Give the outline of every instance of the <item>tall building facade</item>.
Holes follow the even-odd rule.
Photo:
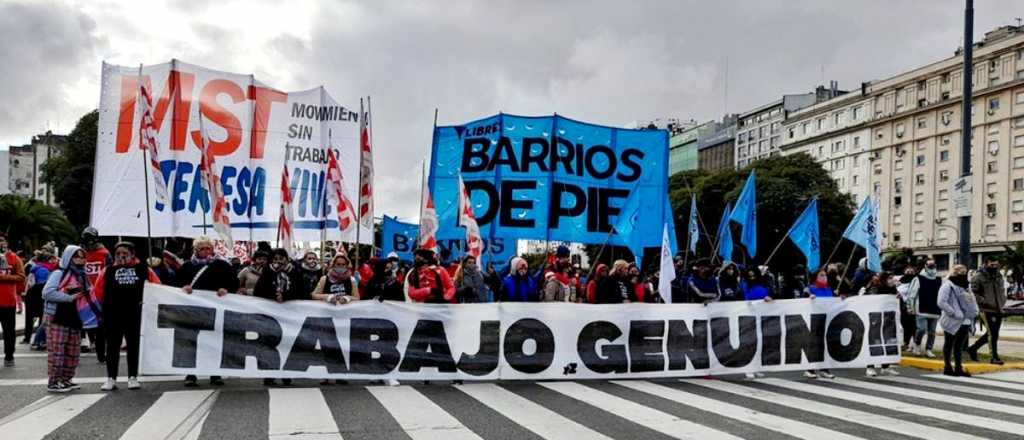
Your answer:
[[[788,114],[845,93],[837,89],[837,84],[833,81],[828,89],[819,85],[815,91],[806,94],[784,95],[781,99],[740,114],[737,128],[735,158],[737,168],[742,168],[757,160],[780,154],[782,142],[782,124]]]
[[[46,183],[42,172],[43,164],[48,160],[60,154],[66,142],[66,136],[53,134],[48,132],[33,137],[30,144],[10,147],[8,160],[9,168],[9,187],[11,193],[39,200],[50,206],[57,206],[50,187]]]
[[[9,151],[5,150],[0,150],[0,195],[8,194],[11,192],[10,187],[10,172]]]
[[[806,152],[823,162],[844,189],[860,199],[874,193],[879,199],[879,220],[885,249],[912,247],[918,254],[933,254],[943,267],[953,260],[959,244],[958,223],[951,205],[952,183],[958,178],[960,169],[962,58],[958,50],[953,56],[890,78],[864,84],[856,97],[845,97],[794,113],[785,123],[786,139],[784,147],[786,154]],[[1004,251],[1003,245],[1024,240],[1024,27],[1005,26],[987,33],[974,49],[972,120],[972,201],[971,248],[974,255]],[[804,134],[804,124],[809,123],[810,133]],[[813,131],[823,119],[823,128]]]
[[[679,172],[698,169],[698,139],[710,131],[713,127],[714,122],[710,121],[705,123],[688,127],[675,133],[671,134],[669,141],[669,175],[673,175]]]
[[[705,136],[698,137],[698,169],[710,171],[717,171],[731,169],[735,166],[735,140],[738,116],[734,114],[725,116],[721,122],[715,122]]]

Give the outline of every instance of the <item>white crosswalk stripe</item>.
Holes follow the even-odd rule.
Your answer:
[[[273,388],[268,390],[269,396],[268,435],[270,440],[284,439],[307,440],[342,440],[338,427],[321,391],[316,388]]]
[[[607,439],[610,438],[562,416],[553,411],[505,389],[493,384],[471,384],[456,386],[459,390],[538,435],[545,438],[560,439]]]
[[[987,418],[959,412],[928,407],[880,397],[870,394],[863,394],[851,392],[834,388],[793,381],[769,378],[761,381],[765,383],[792,390],[878,407],[887,410],[892,410],[956,422],[961,424],[1010,433],[1019,433],[1024,432],[1024,425],[994,418]]]
[[[216,393],[211,390],[196,390],[194,391],[172,391],[163,393],[157,401],[138,419],[129,428],[121,438],[123,440],[165,438],[182,438],[191,435],[196,438],[216,398]]]
[[[546,382],[539,385],[615,414],[628,414],[632,421],[675,438],[684,439],[739,439],[739,437],[678,418],[674,416],[586,386],[576,382]]]
[[[86,435],[98,438],[199,440],[225,438],[225,419],[212,419],[229,413],[248,420],[250,432],[261,434],[265,426],[269,440],[407,437],[416,440],[480,439],[531,433],[543,438],[578,440],[620,438],[634,430],[681,439],[736,439],[786,436],[807,439],[851,440],[880,437],[882,432],[907,438],[965,440],[992,438],[1018,439],[1024,428],[1016,416],[1024,411],[1024,395],[1013,388],[1024,384],[997,378],[1002,375],[955,381],[919,377],[896,377],[868,381],[859,378],[812,382],[799,379],[770,378],[757,381],[687,379],[679,381],[540,382],[528,387],[484,383],[452,386],[354,386],[334,388],[326,396],[320,388],[250,388],[244,382],[230,388],[158,391],[148,387],[139,392],[50,394],[0,419],[0,438],[29,439]],[[365,401],[367,406],[353,413],[329,405],[360,405]],[[126,413],[117,410],[121,405],[149,405]],[[831,403],[830,399],[857,404]],[[110,422],[96,417],[113,417]]]
[[[841,420],[903,435],[926,439],[950,439],[979,440],[984,438],[964,433],[956,432],[907,421],[880,414],[866,412],[816,401],[731,383],[726,381],[710,380],[696,380],[688,382],[704,387],[795,409]]]
[[[41,439],[53,431],[60,427],[104,397],[104,394],[80,394],[76,395],[56,396],[46,396],[28,406],[22,410],[0,421],[0,432],[4,433],[5,438],[14,438],[28,440]]]
[[[430,440],[461,439],[474,440],[480,438],[456,419],[439,406],[411,387],[407,386],[389,387],[378,386],[367,389],[395,419],[408,435],[415,440]]]
[[[1024,384],[1020,384],[1016,383],[999,380],[990,380],[982,378],[978,376],[967,378],[969,377],[961,377],[947,376],[939,374],[925,376],[929,378],[942,380],[946,381],[957,382],[974,385],[980,385],[990,387],[1004,388],[1019,391],[1024,391]]]
[[[757,425],[770,430],[787,434],[800,438],[811,440],[824,438],[853,440],[858,437],[802,422],[757,411],[728,403],[719,401],[696,394],[645,381],[612,381],[619,385],[659,397],[681,404],[714,413],[721,416]]]
[[[1018,371],[1006,371],[1004,372],[1000,372],[985,374],[984,377],[987,378],[1018,383],[1024,383],[1024,372]]]

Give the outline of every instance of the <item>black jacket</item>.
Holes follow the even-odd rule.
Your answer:
[[[191,261],[186,261],[177,272],[177,287],[183,287],[190,284],[194,290],[201,290],[216,291],[223,288],[232,293],[236,293],[238,286],[238,279],[233,267],[226,261],[219,259],[215,259],[206,266],[209,266],[193,284],[193,280],[203,265],[196,264]]]
[[[627,299],[632,302],[636,302],[636,298],[634,290],[627,279],[617,276],[609,276],[604,278],[598,283],[595,298],[596,304],[611,304],[622,303]]]

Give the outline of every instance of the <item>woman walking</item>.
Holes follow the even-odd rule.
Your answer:
[[[969,373],[962,367],[962,354],[974,319],[978,316],[979,310],[973,294],[968,289],[967,267],[960,265],[955,265],[952,269],[946,282],[940,287],[937,304],[941,311],[939,323],[945,333],[943,346],[944,362],[944,375],[970,377]],[[950,363],[952,357],[955,362],[955,366]]]
[[[63,252],[59,269],[51,273],[43,289],[43,298],[45,302],[45,319],[47,323],[48,365],[48,381],[47,392],[64,393],[81,388],[72,381],[76,373],[81,351],[81,340],[82,324],[76,306],[78,299],[87,295],[93,289],[86,272],[86,252],[78,246],[70,245]]]

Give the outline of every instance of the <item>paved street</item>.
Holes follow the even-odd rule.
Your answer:
[[[1005,372],[969,379],[951,379],[902,367],[900,377],[867,379],[859,369],[842,371],[836,381],[809,381],[796,374],[775,374],[758,382],[735,377],[720,379],[486,383],[462,385],[409,383],[394,387],[358,383],[320,387],[316,381],[298,380],[293,387],[266,388],[257,380],[229,379],[225,387],[184,389],[177,377],[147,377],[142,390],[99,391],[104,374],[94,355],[85,355],[77,380],[84,388],[68,395],[49,395],[44,391],[46,358],[41,353],[21,353],[14,368],[0,369],[0,437],[7,439],[53,438],[132,439],[177,438],[195,439],[286,438],[404,439],[463,438],[508,439],[549,438],[594,439],[601,438],[646,439],[681,438],[829,439],[882,438],[972,439],[1019,439],[1024,431],[1024,372]]]

